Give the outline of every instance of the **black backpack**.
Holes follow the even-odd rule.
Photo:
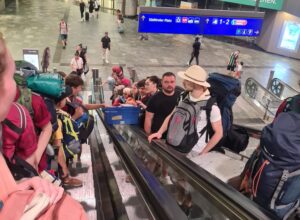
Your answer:
[[[216,101],[212,98],[197,102],[193,102],[189,100],[187,91],[181,95],[181,100],[173,113],[169,122],[166,142],[170,145],[176,150],[182,153],[189,153],[198,141],[201,136],[206,132],[206,142],[207,142],[212,130],[210,120],[210,114],[212,106]],[[202,110],[206,110],[207,121],[207,125],[198,134],[197,127],[198,119],[199,115]]]
[[[3,155],[9,169],[13,176],[15,180],[19,180],[23,178],[29,178],[35,176],[39,176],[38,172],[27,162],[23,159],[14,154],[10,159]],[[21,135],[26,127],[26,116],[24,111],[21,106],[18,105],[20,104],[14,103],[17,108],[18,108],[20,115],[20,120],[21,127],[16,126],[16,125],[6,118],[2,123],[8,127],[13,131],[19,135]]]

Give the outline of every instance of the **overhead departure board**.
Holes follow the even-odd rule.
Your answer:
[[[263,18],[250,18],[222,16],[203,16],[185,15],[144,13],[140,13],[139,18],[139,26],[138,31],[142,33],[152,33],[175,34],[212,35],[235,36],[259,36],[260,32],[263,22]]]

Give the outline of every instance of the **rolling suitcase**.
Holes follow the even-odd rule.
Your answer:
[[[89,21],[89,12],[85,12],[85,21]]]
[[[124,27],[123,26],[119,26],[118,29],[119,34],[120,33],[124,33]]]

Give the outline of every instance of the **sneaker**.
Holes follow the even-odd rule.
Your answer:
[[[62,179],[62,183],[64,187],[82,187],[82,181],[78,179],[69,177],[69,175],[68,175],[65,177],[60,178]]]

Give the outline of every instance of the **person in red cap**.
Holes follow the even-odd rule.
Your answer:
[[[112,76],[115,80],[115,86],[123,85],[125,87],[130,87],[131,85],[131,83],[129,79],[125,77],[123,71],[122,67],[118,66],[114,66],[112,69]]]

